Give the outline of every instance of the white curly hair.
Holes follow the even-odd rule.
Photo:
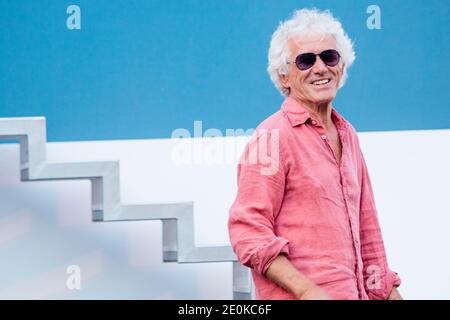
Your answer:
[[[273,33],[268,54],[268,66],[267,70],[273,83],[282,94],[286,96],[290,94],[290,89],[282,86],[280,79],[280,75],[288,75],[289,71],[287,64],[290,54],[288,46],[288,41],[292,38],[301,39],[302,35],[313,33],[320,33],[326,35],[331,35],[335,38],[337,49],[340,54],[344,66],[343,71],[343,75],[339,87],[340,88],[344,85],[347,77],[347,69],[351,66],[355,59],[355,54],[352,41],[344,31],[340,22],[333,16],[329,10],[321,11],[314,9],[303,9],[295,11],[290,19],[280,23],[276,31]]]

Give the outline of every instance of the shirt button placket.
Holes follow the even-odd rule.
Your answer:
[[[350,230],[353,241],[354,251],[356,262],[355,269],[357,285],[359,297],[361,300],[361,292],[364,288],[363,280],[361,280],[360,274],[362,274],[359,263],[359,241],[356,235],[358,230],[355,230],[355,224],[350,214],[348,204],[346,193],[347,190],[346,185],[345,177],[343,173],[343,166],[342,162],[339,171],[341,178],[341,183],[342,193],[344,200],[347,216],[349,222]],[[342,142],[343,148],[345,143]]]

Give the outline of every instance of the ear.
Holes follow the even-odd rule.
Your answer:
[[[279,76],[280,82],[283,87],[288,89],[290,88],[290,84],[289,77],[286,75],[282,74],[280,75]]]

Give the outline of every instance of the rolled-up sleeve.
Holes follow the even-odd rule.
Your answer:
[[[283,198],[285,185],[285,176],[281,156],[279,141],[274,141],[275,137],[269,134],[256,134],[246,147],[238,166],[238,190],[236,198],[230,210],[228,225],[230,240],[234,251],[242,264],[251,268],[263,276],[274,259],[281,254],[289,254],[288,240],[276,235],[274,228],[274,222],[280,209]],[[268,159],[265,153],[261,159],[261,150],[269,150],[270,164],[263,159]],[[279,145],[276,149],[265,148],[269,145],[274,146],[273,142]],[[268,170],[268,165],[277,167]],[[255,152],[258,156],[257,162],[255,156]]]
[[[361,189],[360,212],[360,227],[361,251],[364,268],[364,281],[365,289],[370,299],[377,300],[384,300],[388,298],[393,286],[399,286],[401,282],[399,275],[389,269],[383,241],[378,219],[374,196],[368,171],[363,155],[361,154],[362,182]]]

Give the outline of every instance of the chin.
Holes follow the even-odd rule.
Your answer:
[[[320,94],[315,96],[315,102],[318,103],[328,103],[335,99],[335,95],[328,94],[326,95],[320,95]]]

